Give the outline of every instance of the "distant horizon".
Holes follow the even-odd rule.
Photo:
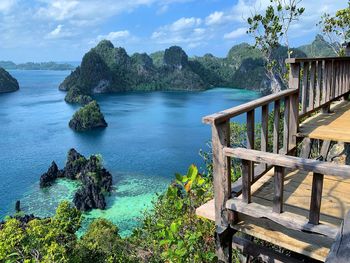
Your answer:
[[[35,0],[2,0],[0,4],[0,60],[4,61],[9,60],[19,63],[30,61],[77,61],[102,39],[111,40],[115,46],[123,46],[129,54],[140,52],[150,53],[174,45],[180,45],[189,56],[201,56],[208,52],[218,57],[224,57],[233,45],[243,42],[252,44],[253,38],[246,34],[247,28],[246,20],[253,10],[259,11],[264,10],[270,2],[269,0],[235,0],[231,1],[217,0],[196,1],[192,0],[160,0],[122,1],[106,0],[102,2],[97,0],[73,0],[53,0],[49,1]],[[311,42],[320,29],[316,25],[319,21],[322,14],[326,12],[333,14],[339,9],[346,7],[346,2],[339,0],[334,1],[330,0],[310,1],[303,0],[300,5],[305,7],[305,12],[299,21],[296,21],[290,29],[290,40],[291,46],[300,46]]]

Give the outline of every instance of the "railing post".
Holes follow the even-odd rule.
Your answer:
[[[216,242],[216,253],[220,262],[229,263],[232,259],[232,230],[230,227],[230,221],[233,220],[232,215],[232,211],[228,211],[225,206],[227,201],[231,196],[231,169],[230,158],[225,156],[223,151],[224,147],[228,147],[230,144],[230,125],[229,121],[224,121],[226,122],[212,124],[212,140],[213,162],[214,191],[215,205]]]
[[[247,149],[254,149],[255,145],[255,111],[254,109],[252,110],[247,112]],[[249,174],[250,172],[250,177],[251,183],[254,179],[254,162],[250,162],[249,169],[250,169]]]
[[[313,176],[312,189],[310,207],[309,218],[309,222],[316,225],[319,224],[322,194],[322,193],[324,174],[314,173]]]
[[[299,92],[295,94],[290,97],[290,107],[289,128],[289,150],[295,148],[297,144],[297,134],[299,127],[299,103],[300,81],[300,63],[291,64],[289,79],[289,88],[299,89]]]
[[[280,166],[275,166],[274,179],[274,189],[273,208],[273,212],[278,213],[282,213],[283,211],[283,201],[284,181],[284,168]]]

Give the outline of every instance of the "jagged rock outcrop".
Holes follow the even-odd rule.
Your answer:
[[[53,161],[47,172],[40,176],[40,186],[41,188],[51,186],[54,181],[59,177],[61,176],[62,172],[58,169],[57,164]]]
[[[13,77],[4,69],[0,67],[0,93],[4,93],[17,91],[19,89],[19,85],[17,80]]]
[[[88,211],[92,209],[105,209],[106,205],[105,194],[112,192],[112,175],[103,167],[99,158],[93,155],[88,158],[86,158],[74,149],[70,149],[68,153],[66,164],[63,170],[59,170],[56,164],[53,162],[47,173],[43,174],[40,180],[40,186],[50,186],[54,180],[60,177],[64,177],[73,180],[81,180],[82,186],[77,191],[74,196],[73,202],[77,208],[82,211]]]

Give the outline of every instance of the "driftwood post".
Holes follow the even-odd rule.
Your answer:
[[[220,262],[229,263],[232,261],[232,230],[230,227],[230,222],[232,219],[232,213],[225,208],[226,202],[231,196],[231,175],[230,173],[231,169],[230,158],[225,156],[223,149],[230,145],[230,128],[229,121],[224,121],[224,122],[212,124],[212,140],[213,162],[214,190],[215,205],[216,243],[216,253]]]

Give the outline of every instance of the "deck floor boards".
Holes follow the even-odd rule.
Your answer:
[[[331,113],[319,113],[301,123],[299,129],[298,136],[303,137],[308,137],[313,139],[328,140],[346,142],[350,142],[350,101],[342,101],[340,102],[335,102],[331,107]]]

